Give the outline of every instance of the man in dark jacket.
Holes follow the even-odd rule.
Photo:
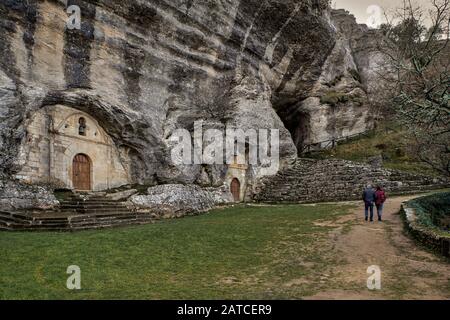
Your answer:
[[[362,198],[365,204],[365,220],[368,221],[369,211],[370,209],[370,221],[373,222],[374,205],[375,199],[376,201],[375,192],[375,188],[374,190],[370,184],[369,183],[363,193]]]

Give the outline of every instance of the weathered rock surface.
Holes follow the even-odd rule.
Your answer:
[[[373,34],[343,11],[331,11],[327,0],[229,0],[207,1],[167,0],[95,0],[1,0],[0,7],[0,169],[6,180],[21,170],[17,157],[20,145],[27,143],[27,127],[36,111],[48,105],[66,105],[87,113],[95,118],[114,142],[120,153],[129,157],[131,182],[151,185],[162,183],[198,184],[203,186],[217,187],[223,184],[227,167],[223,165],[207,166],[195,165],[175,166],[171,160],[171,137],[177,128],[192,130],[194,121],[203,120],[205,129],[233,126],[243,129],[279,129],[281,165],[285,169],[296,159],[298,147],[365,131],[370,125],[370,113],[365,102],[365,96],[369,91],[378,60],[367,47]],[[157,203],[166,206],[164,191],[170,207],[180,211],[192,206],[194,211],[205,210],[230,195],[201,191],[192,186],[187,190],[180,187],[158,186],[150,195],[131,197],[143,205]],[[324,189],[332,187],[326,179],[327,168],[307,192],[302,186],[317,178],[315,170],[295,178],[285,192],[307,193],[300,198],[312,199],[315,192],[321,200],[319,181],[324,183]],[[77,4],[81,10],[81,29],[68,29],[66,7]],[[30,200],[20,196],[11,198],[7,199],[24,199],[29,205],[36,197],[30,194]],[[274,183],[275,197],[284,198],[278,192]],[[351,177],[345,169],[343,181]],[[270,195],[263,189],[260,199]],[[261,178],[256,170],[255,179]]]
[[[182,1],[84,1],[80,0],[58,1],[30,1],[8,0],[0,2],[0,96],[0,149],[2,153],[0,169],[9,174],[21,170],[15,161],[19,145],[26,140],[26,125],[36,110],[46,105],[63,104],[85,111],[97,119],[119,148],[131,156],[133,182],[139,183],[211,181],[211,185],[221,185],[224,170],[208,170],[209,179],[205,179],[201,166],[176,167],[171,164],[169,139],[176,128],[191,129],[195,120],[204,119],[206,128],[224,129],[227,125],[245,129],[280,129],[282,166],[296,158],[296,146],[365,131],[369,122],[364,104],[364,91],[372,63],[359,39],[367,32],[344,12],[334,10],[332,16],[326,1],[237,0],[205,2]],[[67,28],[68,15],[65,8],[70,5],[79,5],[82,17],[81,30]],[[348,98],[337,107],[321,102],[320,96],[335,92]]]
[[[231,125],[260,129],[280,129],[282,164],[290,161],[296,156],[296,149],[290,134],[276,112],[307,97],[322,72],[322,68],[335,43],[335,32],[330,22],[328,1],[322,0],[309,1],[251,0],[208,1],[162,0],[133,1],[103,0],[92,1],[74,0],[52,0],[36,1],[6,0],[0,2],[0,147],[1,154],[0,169],[9,175],[21,170],[16,161],[18,146],[26,140],[26,126],[35,111],[47,105],[63,104],[84,111],[96,118],[121,150],[131,156],[133,182],[140,183],[171,182],[194,183],[201,174],[201,166],[176,167],[171,164],[169,139],[175,128],[192,129],[193,120],[203,119],[208,127],[222,128]],[[81,10],[81,29],[68,29],[66,7],[77,4]],[[221,180],[221,170],[209,170],[210,181]]]
[[[107,194],[106,193],[105,198],[115,201],[121,200],[125,200],[127,199],[138,192],[138,190],[134,189],[130,189],[128,190],[120,191],[112,193]]]
[[[52,191],[42,186],[35,186],[22,184],[18,182],[0,180],[0,210],[6,210],[4,211],[15,210],[37,209],[48,210],[53,209],[59,205],[59,201],[55,197]]]
[[[217,205],[227,203],[227,198],[231,200],[231,194],[225,194],[226,190],[212,188],[205,190],[196,185],[166,184],[168,185],[161,185],[149,188],[146,195],[134,195],[129,198],[129,206],[134,207],[139,211],[148,211],[157,214],[166,218],[179,217],[189,214],[196,214],[208,211]]]
[[[373,127],[374,112],[369,109],[369,95],[377,81],[376,74],[382,59],[376,48],[377,40],[380,35],[377,30],[370,30],[367,26],[357,24],[355,17],[344,10],[331,10],[331,21],[336,30],[334,47],[322,67],[320,76],[305,98],[290,107],[278,111],[292,134],[295,143],[300,152],[307,146],[319,149],[331,146],[330,142],[362,133]]]

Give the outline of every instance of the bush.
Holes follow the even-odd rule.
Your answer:
[[[445,231],[449,231],[450,209],[450,193],[446,192],[432,195],[416,199],[408,202],[409,205],[415,208],[419,223],[423,225],[431,228],[436,227],[440,229]]]
[[[335,106],[336,106],[340,103],[345,103],[349,101],[349,97],[345,94],[334,91],[330,91],[323,96],[321,97],[320,102],[323,104],[328,104],[334,107]]]
[[[355,80],[361,83],[362,81],[361,75],[360,74],[357,70],[353,69],[348,69],[348,71],[353,78]]]

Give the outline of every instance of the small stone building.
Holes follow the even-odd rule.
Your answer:
[[[252,179],[250,176],[250,172],[252,171],[252,167],[249,163],[249,146],[246,142],[245,147],[245,152],[240,153],[236,144],[235,145],[235,154],[232,163],[228,165],[227,172],[225,178],[225,184],[229,189],[233,197],[234,202],[241,202],[246,200],[248,193],[248,188],[251,184]]]
[[[233,163],[228,166],[227,175],[226,173],[225,183],[230,189],[230,191],[233,196],[233,200],[236,202],[240,202],[244,201],[245,197],[246,189],[246,177],[247,173],[248,165]]]
[[[90,190],[97,191],[117,187],[129,183],[130,179],[127,167],[123,163],[127,163],[126,159],[122,159],[113,141],[94,118],[87,114],[76,109],[61,105],[43,107],[33,115],[27,127],[27,135],[19,150],[19,164],[23,168],[15,177],[29,183],[51,183],[57,186],[72,189],[86,191]]]

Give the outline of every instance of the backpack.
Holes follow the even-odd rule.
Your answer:
[[[384,191],[379,191],[377,194],[377,202],[382,203],[384,203],[386,200],[386,196]]]

